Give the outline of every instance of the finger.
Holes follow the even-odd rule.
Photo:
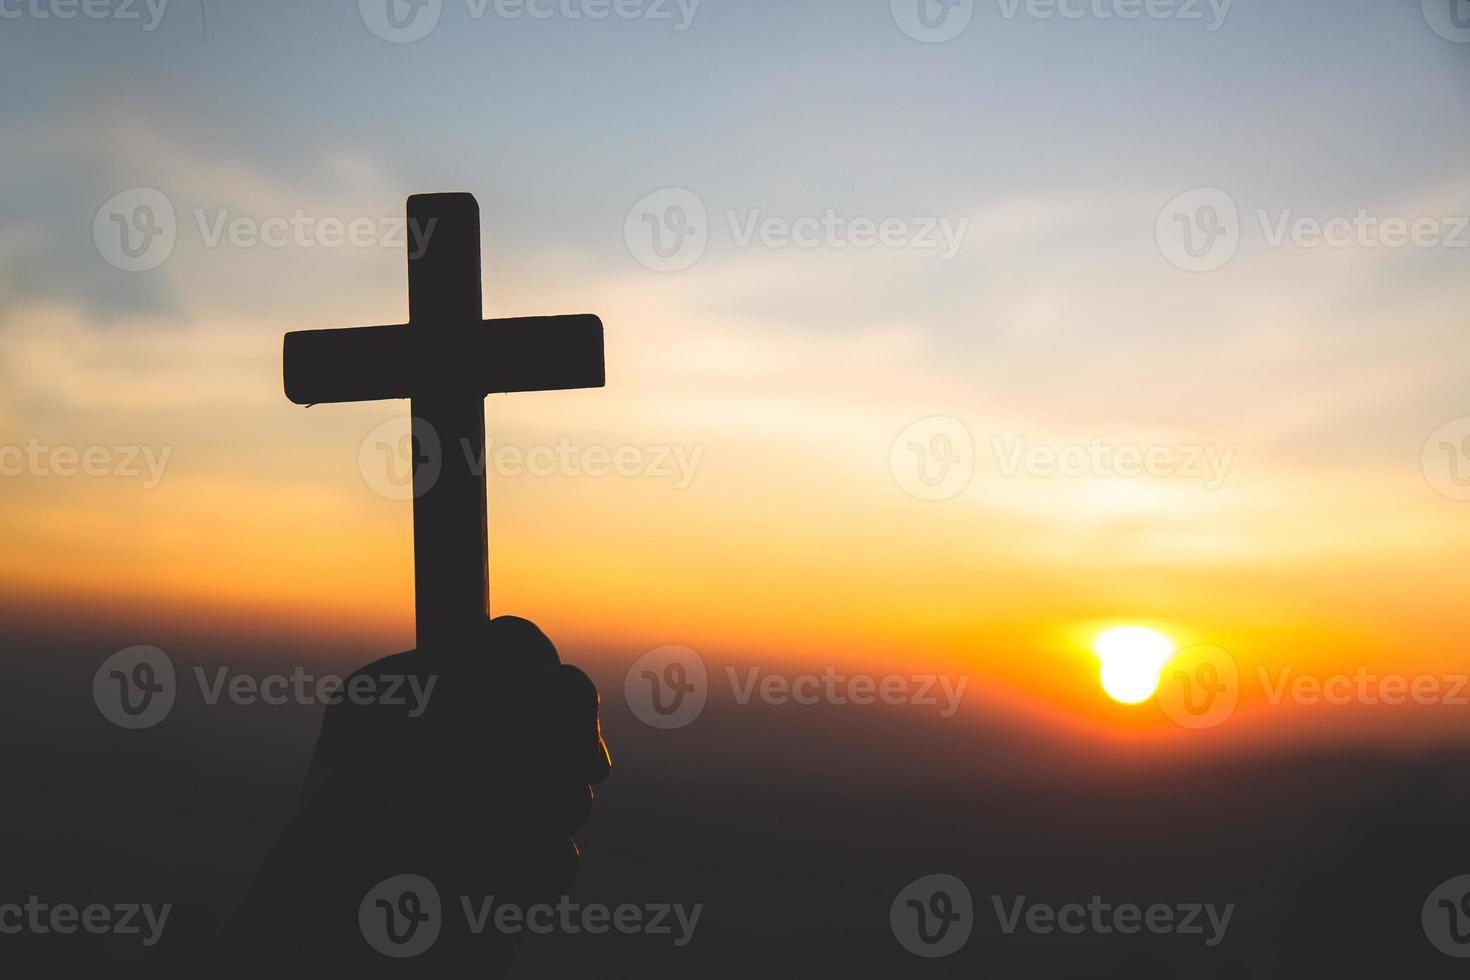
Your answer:
[[[541,833],[552,830],[563,836],[570,837],[587,821],[591,813],[594,800],[591,788],[583,782],[571,782],[546,780],[537,786],[534,801],[528,801],[524,812],[520,817],[529,827],[538,828]]]
[[[587,820],[590,816],[594,801],[595,795],[590,786],[584,785],[578,785],[568,791],[568,798],[565,812],[565,828],[568,835],[575,833]]]
[[[598,784],[608,776],[611,766],[610,756],[601,735],[599,710],[600,698],[596,686],[584,672],[572,665],[561,665],[558,674],[555,701],[556,726],[562,734],[562,758],[572,771],[581,774],[588,784]]]
[[[555,647],[547,636],[533,623],[520,617],[502,616],[491,620],[486,631],[487,646],[490,653],[489,664],[498,669],[520,670],[542,668],[559,664],[560,660]]]

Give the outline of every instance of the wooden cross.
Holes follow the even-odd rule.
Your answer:
[[[484,398],[490,393],[604,387],[605,381],[603,326],[597,315],[482,320],[479,206],[472,194],[412,195],[408,200],[409,324],[288,333],[284,345],[284,384],[287,397],[298,405],[409,398],[416,431],[413,442],[414,538],[417,646],[423,652],[477,651],[489,608]],[[426,463],[418,434],[425,423],[437,434],[442,458],[437,472]]]

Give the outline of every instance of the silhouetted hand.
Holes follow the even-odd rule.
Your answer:
[[[607,776],[611,764],[600,734],[597,689],[580,669],[560,664],[555,648],[535,624],[505,616],[490,622],[483,655],[443,657],[413,651],[383,658],[353,676],[374,679],[378,696],[401,679],[393,703],[345,701],[328,709],[296,817],[269,855],[227,939],[210,959],[209,974],[234,977],[357,976],[496,976],[510,964],[517,942],[488,923],[479,936],[470,931],[461,896],[522,906],[557,900],[574,880],[578,853],[571,836],[591,812],[591,786]],[[390,958],[370,947],[359,921],[360,907],[370,919],[399,912],[391,901],[378,908],[364,900],[382,881],[411,874],[431,882],[441,901],[440,932],[432,947],[410,958]]]

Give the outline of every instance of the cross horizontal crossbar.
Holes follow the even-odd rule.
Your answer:
[[[602,321],[595,314],[495,319],[462,330],[428,331],[409,325],[398,325],[294,332],[286,335],[284,349],[285,395],[295,404],[306,405],[405,398],[436,392],[482,394],[605,387],[606,380]]]

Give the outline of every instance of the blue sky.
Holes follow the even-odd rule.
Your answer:
[[[632,202],[662,187],[692,188],[710,209],[710,249],[698,270],[752,275],[750,290],[719,290],[704,314],[738,314],[744,331],[904,329],[926,344],[935,369],[969,368],[985,378],[996,355],[1015,358],[995,382],[1048,386],[1056,342],[1075,344],[1089,357],[1170,349],[1203,357],[1232,339],[1214,301],[1303,285],[1284,259],[1245,270],[1261,234],[1247,219],[1240,260],[1201,283],[1158,260],[1152,221],[1165,201],[1192,187],[1223,187],[1249,218],[1258,209],[1302,215],[1463,212],[1470,128],[1463,110],[1470,50],[1433,32],[1418,1],[1234,2],[1221,10],[1200,2],[1200,18],[1101,19],[1102,0],[1077,19],[1007,16],[1004,0],[981,0],[966,31],[945,44],[921,44],[901,31],[888,2],[701,2],[683,32],[673,3],[669,20],[472,17],[467,0],[445,0],[436,29],[417,43],[391,44],[370,32],[357,4],[170,2],[152,33],[138,20],[36,17],[52,0],[5,0],[18,18],[0,20],[0,127],[8,192],[0,202],[0,300],[59,299],[85,307],[100,325],[132,313],[183,317],[189,285],[177,275],[127,276],[99,262],[87,231],[101,202],[127,187],[159,187],[186,211],[311,209],[393,215],[408,191],[471,189],[484,207],[492,291],[505,289],[498,274],[554,286],[563,261],[660,291],[695,287],[630,264],[622,223]],[[844,264],[834,252],[766,254],[731,240],[736,217],[816,215],[829,208],[850,216],[970,216],[974,222],[955,261]],[[1446,323],[1397,324],[1390,337],[1372,320],[1334,319],[1368,280],[1347,274],[1319,284],[1313,320],[1294,327],[1336,357],[1387,357],[1399,341],[1463,352]],[[1373,300],[1391,304],[1461,280],[1464,254],[1443,248],[1373,257]],[[1025,285],[1090,304],[1106,327],[1071,319],[1047,336],[1027,332],[996,299]],[[246,283],[221,254],[205,255],[233,308],[257,305],[273,314],[308,291]],[[311,255],[278,256],[268,274],[324,276],[323,304],[370,272],[346,272],[358,259],[337,254],[320,266]],[[1367,349],[1333,351],[1344,335]]]

